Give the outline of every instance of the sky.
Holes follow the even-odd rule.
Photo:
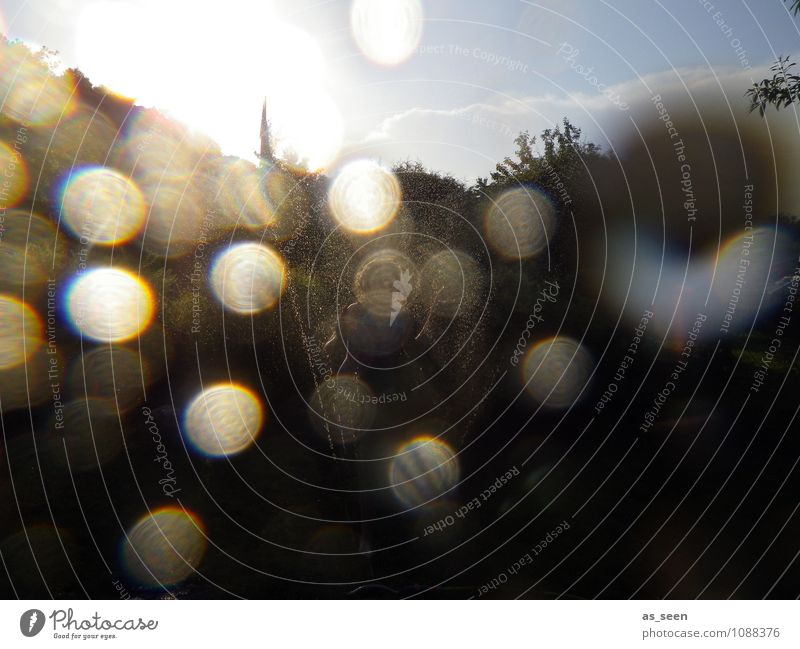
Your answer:
[[[217,140],[224,153],[252,159],[258,142],[261,101],[266,96],[279,151],[292,148],[317,169],[332,170],[354,158],[368,157],[388,163],[410,158],[470,182],[489,173],[497,161],[514,152],[514,137],[524,128],[536,133],[568,117],[592,140],[612,150],[616,137],[657,93],[684,103],[720,95],[746,113],[745,90],[753,80],[763,78],[777,55],[800,51],[800,17],[795,20],[781,0],[411,0],[294,0],[206,2],[202,0],[135,0],[99,3],[92,0],[0,0],[0,14],[10,37],[57,50],[65,66],[80,68],[93,82],[160,109]]]

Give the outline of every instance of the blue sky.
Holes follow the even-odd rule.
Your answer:
[[[350,1],[276,0],[271,3],[131,0],[122,13],[96,12],[97,3],[86,0],[3,0],[0,6],[9,35],[59,50],[66,65],[79,65],[89,77],[172,113],[218,140],[226,152],[248,157],[257,144],[260,97],[271,94],[273,84],[306,89],[313,80],[323,94],[303,95],[307,111],[284,109],[284,118],[298,122],[287,126],[284,135],[309,133],[309,141],[329,136],[336,155],[320,156],[329,168],[354,157],[370,156],[387,162],[411,157],[467,180],[489,173],[495,161],[513,152],[513,137],[524,127],[536,132],[567,115],[591,138],[606,145],[653,92],[675,93],[675,102],[723,89],[731,102],[746,105],[742,96],[751,78],[761,78],[777,55],[800,51],[800,30],[781,0],[545,0],[530,3],[517,0],[435,0],[422,2],[422,35],[407,60],[391,65],[378,65],[362,53],[350,25]],[[96,25],[106,25],[106,40],[86,46]],[[604,96],[604,91],[629,107],[625,111]],[[335,108],[335,118],[323,112]]]

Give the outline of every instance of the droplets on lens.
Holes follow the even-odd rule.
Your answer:
[[[202,524],[197,516],[187,511],[173,507],[165,507],[143,517],[129,532],[123,546],[123,555],[124,563],[130,576],[142,585],[151,587],[175,585],[186,579],[199,567],[206,550],[207,542]]]
[[[423,13],[421,3],[417,0],[353,0],[350,17],[354,39],[365,56],[374,62],[383,65],[393,65],[401,63],[409,57],[417,46],[421,38],[423,23]]]
[[[202,171],[205,162],[218,154],[218,148],[210,139],[166,117],[154,109],[146,109],[130,120],[126,127],[127,138],[117,145],[114,166],[124,171],[134,178],[146,196],[152,199],[158,189],[165,186],[182,188],[187,186],[198,172]]]
[[[409,507],[416,507],[442,495],[458,483],[460,472],[458,461],[450,447],[444,442],[429,436],[422,436],[416,438],[401,448],[391,462],[390,475],[393,492],[400,502]]]
[[[0,97],[3,97],[2,112],[9,117],[17,121],[34,125],[51,125],[59,119],[67,119],[74,109],[73,95],[74,83],[69,71],[60,76],[54,76],[48,66],[53,61],[42,51],[35,52],[26,45],[19,42],[0,44]]]
[[[101,245],[108,245],[124,242],[134,237],[142,227],[146,208],[144,198],[135,183],[122,174],[114,170],[101,167],[92,167],[73,175],[68,181],[63,190],[63,219],[69,229],[77,238]]]
[[[279,254],[269,247],[254,243],[243,243],[227,249],[218,256],[211,271],[211,285],[213,292],[225,308],[240,314],[253,314],[271,308],[280,298],[284,285],[285,265]]]
[[[206,455],[214,457],[225,457],[241,452],[253,444],[260,432],[264,417],[262,407],[258,400],[249,390],[234,384],[225,383],[206,388],[194,399],[187,410],[184,424],[185,434],[195,449]]]
[[[160,256],[172,258],[180,257],[195,249],[199,242],[213,240],[217,234],[213,229],[207,227],[206,219],[203,218],[202,197],[192,184],[182,181],[171,183],[164,182],[150,192],[150,206],[143,237],[143,245],[147,251]]]
[[[487,238],[490,245],[498,254],[508,259],[522,259],[531,257],[539,253],[547,247],[549,242],[553,238],[556,224],[555,210],[551,201],[537,190],[530,188],[515,188],[505,192],[496,200],[487,213],[484,224]]]
[[[258,168],[253,163],[239,159],[222,161],[217,172],[217,199],[224,211],[226,219],[233,225],[240,225],[247,229],[258,231],[275,223],[276,214],[267,190],[271,179],[276,175]]]
[[[21,201],[27,191],[28,183],[28,172],[25,162],[20,154],[10,146],[4,142],[0,142],[0,174],[3,180],[4,186],[4,204],[6,208],[14,207]]]
[[[358,302],[374,315],[385,320],[388,326],[392,324],[392,313],[401,310],[413,293],[414,283],[418,281],[418,272],[412,261],[405,254],[390,248],[384,248],[369,255],[359,266],[355,274],[353,289]]]
[[[16,409],[34,407],[54,398],[53,394],[52,377],[48,376],[54,365],[59,366],[62,361],[58,353],[53,353],[53,348],[40,343],[36,352],[29,355],[25,362],[9,368],[0,368],[0,404],[3,413],[8,413]]]
[[[585,348],[574,340],[564,337],[556,337],[539,343],[530,351],[523,365],[523,378],[527,390],[537,401],[550,408],[557,409],[569,407],[578,399],[591,375],[593,364],[591,356]]]
[[[30,289],[44,284],[61,266],[66,256],[66,246],[57,245],[59,237],[52,222],[38,214],[19,209],[6,211],[0,239],[0,290],[18,294],[27,288],[26,295],[31,296]]]
[[[118,413],[112,400],[91,397],[87,399],[79,399],[65,404],[62,410],[51,418],[50,431],[42,443],[42,453],[49,466],[57,466],[74,473],[92,471],[113,461],[122,450],[122,432],[119,426]]]
[[[7,370],[23,364],[42,346],[42,323],[36,311],[28,305],[8,296],[0,296],[0,370]]]
[[[331,210],[336,221],[348,231],[364,234],[380,230],[389,224],[395,217],[399,208],[401,197],[399,182],[391,172],[374,162],[367,160],[359,160],[349,164],[340,171],[333,183],[329,197]]]
[[[133,338],[147,328],[153,316],[154,308],[152,292],[147,284],[129,272],[113,268],[99,268],[78,276],[74,281],[67,295],[67,312],[76,329],[85,336],[101,342],[120,342]]]
[[[144,388],[151,382],[153,373],[148,355],[125,347],[104,345],[85,353],[74,359],[68,377],[68,384],[74,393],[107,400],[112,403],[118,412],[123,413],[144,399]]]

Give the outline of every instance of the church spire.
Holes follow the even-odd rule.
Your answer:
[[[262,161],[270,163],[274,162],[273,154],[270,139],[269,122],[267,118],[267,109],[266,96],[263,102],[262,111],[260,133],[260,150],[259,157]]]

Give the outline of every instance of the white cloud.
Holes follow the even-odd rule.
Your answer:
[[[447,108],[412,108],[387,117],[370,130],[359,145],[387,159],[419,159],[429,166],[471,180],[492,170],[497,161],[514,152],[513,139],[522,129],[537,133],[560,122],[564,116],[581,128],[587,138],[608,148],[631,133],[631,117],[637,120],[654,117],[651,100],[652,94],[660,94],[666,103],[676,110],[693,110],[692,101],[702,111],[712,106],[727,111],[726,100],[738,119],[747,117],[748,103],[744,93],[754,80],[770,76],[768,66],[747,70],[740,68],[684,68],[651,74],[603,89],[610,95],[618,95],[630,108],[622,110],[587,82],[587,91],[556,96],[551,93],[514,98],[498,94],[482,102]],[[769,115],[770,123],[791,124],[797,118],[791,110]]]

